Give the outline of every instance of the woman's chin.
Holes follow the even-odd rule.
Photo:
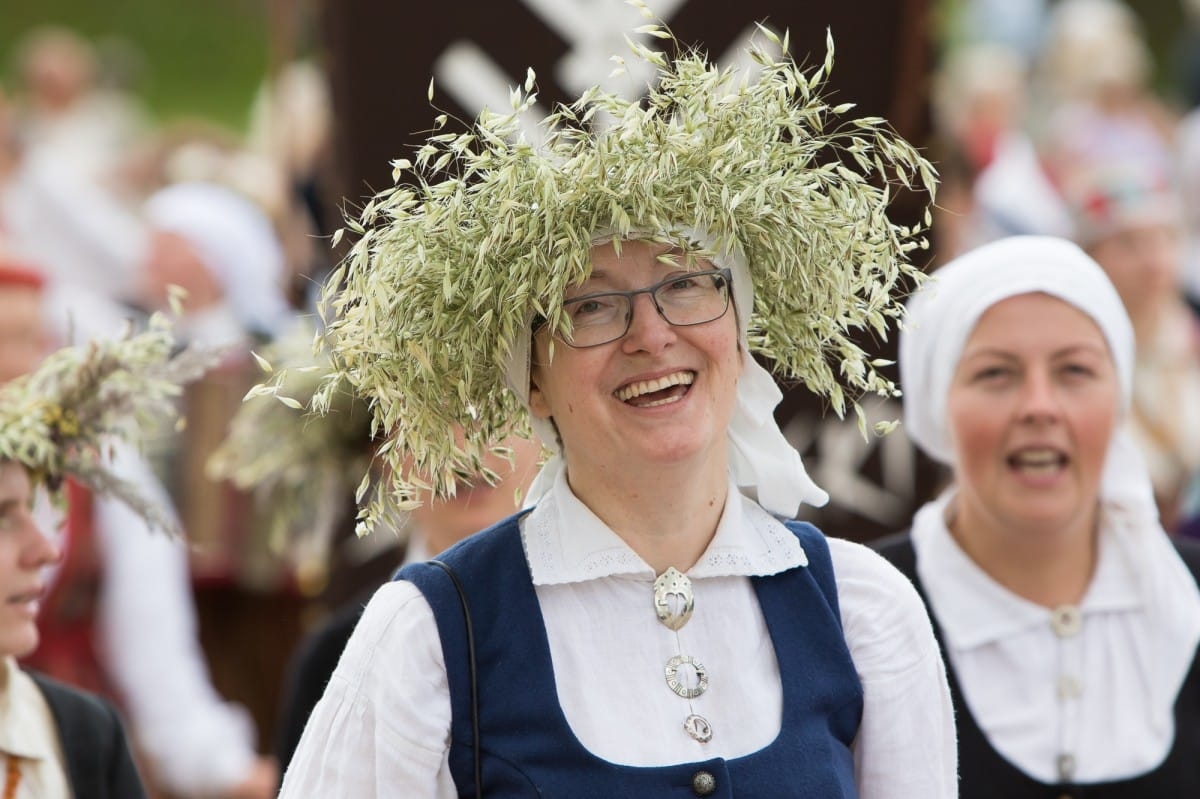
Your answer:
[[[9,631],[0,637],[0,657],[10,656],[20,658],[30,654],[37,648],[39,641],[39,634],[35,625],[31,629],[15,630]]]

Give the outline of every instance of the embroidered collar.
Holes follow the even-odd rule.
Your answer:
[[[656,576],[653,569],[578,499],[571,490],[563,471],[545,498],[522,522],[523,543],[535,585],[565,584],[621,575],[634,575],[651,580]],[[739,576],[765,576],[807,565],[807,557],[797,537],[780,522],[738,491],[731,481],[727,501],[715,534],[704,554],[687,573],[692,578]]]

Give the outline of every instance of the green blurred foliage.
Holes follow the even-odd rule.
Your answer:
[[[267,68],[268,52],[267,16],[263,0],[6,0],[0,13],[0,61],[7,90],[16,88],[14,50],[26,32],[47,24],[69,27],[129,63],[133,70],[134,88],[154,115],[163,121],[201,117],[241,130],[245,127],[249,106]]]

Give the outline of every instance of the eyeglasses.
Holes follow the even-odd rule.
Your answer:
[[[650,294],[659,315],[672,326],[692,326],[714,321],[727,313],[730,297],[731,269],[722,269],[682,273],[645,288],[631,291],[598,292],[568,299],[563,304],[563,309],[571,322],[571,331],[561,337],[565,344],[577,349],[599,346],[622,338],[628,331],[632,322],[634,298],[641,294]]]

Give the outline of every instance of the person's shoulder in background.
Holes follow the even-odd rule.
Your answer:
[[[298,744],[311,712],[321,697],[370,596],[367,592],[361,597],[345,602],[320,625],[303,639],[290,660],[281,707],[281,716],[276,739],[275,754],[282,769],[286,769]]]
[[[146,795],[132,757],[122,722],[115,708],[106,700],[37,673],[29,673],[44,697],[54,719],[65,761],[65,768],[75,799],[143,799]]]

